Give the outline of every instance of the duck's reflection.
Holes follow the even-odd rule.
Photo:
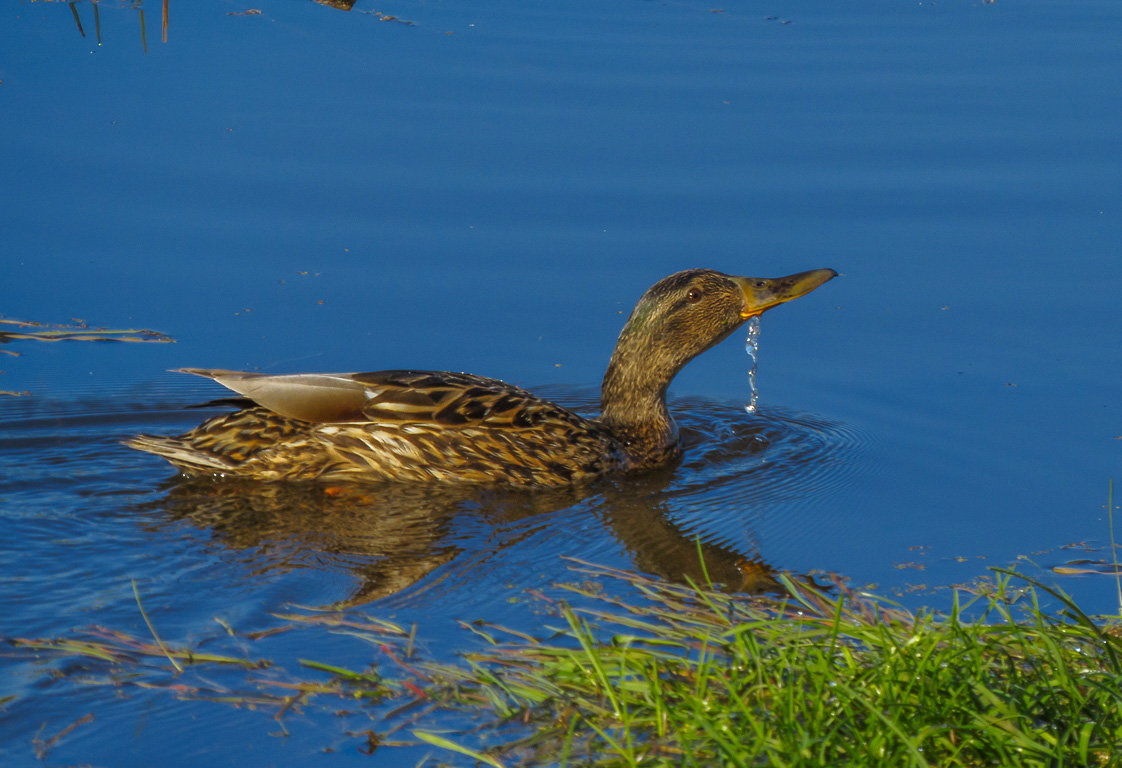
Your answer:
[[[712,583],[728,591],[755,594],[781,591],[782,587],[773,568],[759,554],[755,545],[741,552],[731,546],[706,541],[676,524],[668,502],[663,492],[671,473],[667,471],[663,477],[651,476],[642,481],[616,485],[604,495],[603,518],[609,531],[629,553],[635,570],[656,575],[673,582],[691,582],[697,585]]]
[[[472,545],[454,530],[466,518],[490,528],[517,529],[520,520],[559,513],[577,505],[598,518],[629,554],[635,569],[674,581],[713,582],[736,592],[766,592],[780,589],[771,568],[756,556],[720,545],[705,543],[673,524],[661,491],[671,475],[670,471],[638,480],[604,482],[590,488],[536,493],[411,485],[333,485],[178,479],[169,481],[165,496],[156,503],[165,515],[209,530],[218,543],[233,550],[252,551],[253,559],[268,571],[308,568],[344,569],[356,577],[356,588],[339,606],[367,603],[406,590],[446,565]],[[486,537],[481,546],[501,550],[532,534],[538,526],[522,526],[522,536]]]

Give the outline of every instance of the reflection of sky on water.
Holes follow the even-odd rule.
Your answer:
[[[765,400],[837,416],[861,427],[894,470],[862,491],[875,511],[905,493],[918,509],[905,526],[888,517],[900,547],[919,536],[951,544],[1009,541],[1007,556],[1059,542],[1034,538],[1060,518],[1097,531],[1096,514],[1118,450],[1109,423],[1109,384],[1119,326],[1113,322],[1117,188],[1113,181],[1118,101],[1100,98],[1117,63],[1097,21],[1049,6],[811,9],[788,25],[740,14],[626,4],[606,9],[520,11],[516,6],[388,9],[413,27],[299,3],[280,3],[244,18],[227,6],[171,12],[171,40],[144,55],[130,36],[137,9],[102,4],[100,47],[88,35],[93,5],[78,4],[88,36],[78,37],[69,6],[27,5],[7,29],[5,91],[20,119],[6,123],[6,164],[23,184],[5,188],[13,265],[8,315],[54,321],[76,316],[113,327],[155,327],[180,340],[163,349],[52,348],[6,367],[14,388],[74,393],[156,379],[163,368],[188,364],[283,371],[423,367],[476,371],[528,385],[597,383],[622,317],[649,281],[695,263],[763,275],[827,263],[845,274],[823,293],[768,316],[762,339],[760,384]],[[674,386],[678,393],[743,398],[745,361],[726,345],[691,364]],[[845,537],[856,547],[866,533],[855,525]]]
[[[694,361],[674,384],[695,449],[644,508],[626,488],[523,517],[485,499],[433,524],[398,561],[418,570],[418,585],[375,605],[445,631],[452,617],[526,621],[512,595],[568,577],[557,554],[583,555],[658,572],[696,534],[706,546],[803,573],[826,568],[889,588],[960,581],[1031,552],[1045,566],[1074,557],[1060,545],[1106,539],[1106,482],[1120,467],[1118,287],[1120,117],[1116,3],[783,4],[750,10],[625,2],[528,7],[514,2],[356,5],[351,12],[294,1],[169,7],[166,43],[160,42],[162,5],[147,3],[143,41],[138,9],[121,3],[9,5],[0,24],[0,151],[5,315],[13,318],[162,330],[177,344],[6,343],[0,389],[34,391],[33,401],[1,403],[0,460],[6,530],[23,544],[2,553],[12,581],[0,591],[6,615],[46,635],[94,620],[126,626],[137,617],[127,579],[136,577],[168,636],[185,639],[217,613],[253,625],[290,599],[320,605],[361,590],[354,550],[307,545],[299,568],[277,566],[282,548],[326,534],[280,513],[272,537],[229,539],[191,515],[166,514],[165,466],[115,446],[132,431],[182,430],[201,415],[175,409],[222,393],[162,370],[188,365],[285,371],[434,367],[496,376],[587,407],[623,319],[642,290],[661,276],[692,265],[766,276],[829,265],[843,274],[819,291],[764,318],[759,355],[760,414],[748,417],[743,335]],[[1110,609],[1113,585],[1090,577],[1064,581],[1093,611]],[[54,754],[73,763],[96,757],[98,740],[74,740]],[[129,741],[135,763],[163,753],[158,741],[141,736]],[[137,715],[128,702],[99,719],[108,734]],[[739,432],[759,423],[774,431],[761,453]],[[85,713],[52,702],[59,721]],[[392,559],[385,542],[367,565]]]

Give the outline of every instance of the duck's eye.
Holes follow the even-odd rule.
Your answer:
[[[702,298],[702,291],[697,288],[691,288],[688,292],[686,297],[688,302],[695,303]]]

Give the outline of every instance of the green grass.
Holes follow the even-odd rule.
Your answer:
[[[244,647],[278,631],[312,633],[344,633],[372,646],[375,660],[367,670],[353,671],[329,661],[300,660],[298,669],[286,670],[265,660],[206,654],[96,628],[81,640],[8,640],[24,653],[84,659],[74,684],[98,684],[97,664],[118,688],[162,689],[174,697],[265,710],[282,723],[289,713],[315,707],[334,712],[344,700],[370,714],[365,751],[393,749],[395,744],[427,744],[433,751],[424,765],[452,762],[498,766],[1122,766],[1122,641],[1115,625],[1087,617],[1065,594],[1005,571],[984,591],[954,593],[945,612],[909,612],[887,601],[849,590],[839,582],[826,590],[785,579],[789,594],[782,599],[739,596],[574,562],[580,583],[563,586],[555,597],[538,596],[533,610],[548,609],[541,638],[478,623],[464,626],[485,640],[485,648],[451,664],[426,663],[418,657],[413,631],[355,613],[297,613],[280,617],[287,625],[253,635],[228,634]],[[227,678],[218,688],[207,680],[221,668]],[[1048,599],[1056,610],[1044,611],[1038,599]]]
[[[671,585],[630,574],[582,565],[589,577],[627,580],[641,597],[625,602],[570,588],[602,606],[578,611],[561,602],[558,607],[565,624],[549,643],[515,642],[469,656],[463,666],[439,668],[432,689],[442,701],[465,708],[490,723],[506,723],[501,742],[485,752],[489,763],[506,765],[689,766],[1014,766],[1107,765],[1122,762],[1122,645],[1115,633],[1089,619],[1066,597],[1038,584],[1027,590],[1012,590],[1009,574],[1002,574],[993,592],[960,605],[957,597],[945,615],[907,612],[881,601],[844,591],[834,596],[787,581],[792,596],[782,602],[753,600],[700,589]],[[1045,616],[1035,598],[1043,590],[1065,606],[1060,617]]]

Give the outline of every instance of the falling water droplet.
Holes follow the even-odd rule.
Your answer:
[[[756,413],[759,396],[756,380],[758,357],[758,350],[761,327],[760,316],[754,316],[748,322],[748,334],[745,349],[751,361],[751,365],[748,376],[750,391],[750,401],[745,406],[745,410],[749,413]]]

